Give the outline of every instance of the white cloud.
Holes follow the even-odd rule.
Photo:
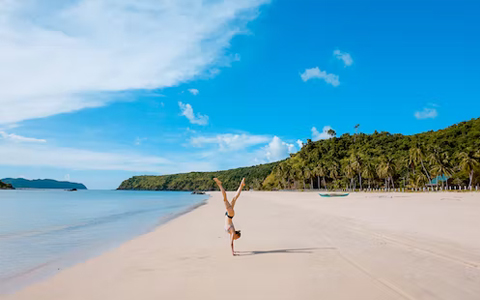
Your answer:
[[[328,130],[333,129],[329,126],[324,126],[321,133],[315,128],[317,127],[312,127],[311,132],[312,130],[312,139],[313,141],[317,141],[323,139],[328,139],[332,137],[328,134]]]
[[[295,143],[290,143],[283,141],[277,136],[242,134],[219,134],[219,135],[207,137],[202,136],[190,139],[190,145],[207,148],[206,152],[198,152],[194,154],[197,160],[202,161],[208,161],[213,165],[218,166],[215,170],[241,167],[248,166],[276,161],[286,158],[289,154],[298,151]]]
[[[2,144],[0,147],[0,165],[28,166],[48,166],[62,168],[68,168],[84,170],[117,170],[140,171],[159,171],[163,165],[172,163],[168,160],[160,157],[113,153],[99,152],[70,148],[63,148],[48,146],[40,146],[22,147],[19,145],[10,144],[6,145]]]
[[[202,136],[190,138],[190,144],[196,147],[201,147],[212,144],[217,145],[221,151],[227,151],[243,149],[252,146],[265,143],[269,141],[270,137],[262,135],[238,134],[219,134],[219,135],[208,137]]]
[[[353,64],[353,60],[350,54],[346,52],[342,52],[339,50],[335,50],[333,53],[334,56],[338,59],[343,61],[344,65],[344,67],[350,66]]]
[[[288,157],[289,153],[292,153],[297,151],[297,150],[294,144],[290,144],[283,141],[278,137],[274,136],[271,141],[268,145],[262,148],[265,154],[266,159],[270,162],[275,161],[277,161],[285,158]]]
[[[192,106],[189,104],[185,104],[181,102],[178,102],[181,111],[181,115],[185,116],[190,122],[190,123],[204,126],[208,124],[209,117],[206,115],[202,115],[198,112],[195,116]]]
[[[314,67],[316,68],[307,69],[300,75],[303,81],[305,82],[309,80],[314,78],[323,79],[326,83],[330,84],[335,87],[339,85],[340,84],[339,80],[339,76],[334,74],[328,73],[325,72],[327,71],[321,71],[318,67]]]
[[[436,109],[434,108],[430,108],[426,107],[421,111],[416,111],[414,114],[415,118],[419,119],[419,120],[423,119],[427,119],[429,118],[433,119],[437,117],[438,113]]]
[[[261,135],[239,134],[224,134],[211,137],[198,137],[189,141],[196,146],[212,146],[204,152],[195,151],[187,154],[168,154],[164,156],[144,155],[139,153],[94,151],[74,148],[59,147],[45,143],[31,143],[27,146],[23,144],[4,140],[0,140],[0,165],[9,166],[46,167],[73,170],[116,170],[162,174],[196,171],[208,171],[238,167],[279,160],[288,157],[288,154],[297,151],[296,145],[285,142],[279,138]]]
[[[141,89],[149,90],[173,86],[200,76],[213,76],[218,73],[218,68],[237,58],[225,52],[234,36],[244,32],[245,24],[257,16],[259,7],[269,0],[237,0],[215,1],[189,0],[89,0],[57,1],[46,3],[42,0],[24,1],[0,1],[0,107],[0,124],[19,122],[23,120],[44,117],[107,104],[115,98],[116,92]]]
[[[17,142],[22,142],[41,143],[46,143],[46,141],[45,139],[41,139],[26,137],[14,134],[10,134],[3,131],[0,131],[0,138],[1,138],[8,141]]]
[[[303,143],[299,138],[296,142],[300,150],[303,146]]]
[[[191,160],[185,158],[173,157],[169,159],[163,157],[133,153],[113,152],[104,152],[62,147],[57,147],[46,144],[32,144],[27,147],[17,143],[0,143],[0,165],[9,166],[48,167],[79,170],[115,170],[156,173],[173,173],[185,171],[204,170],[211,169],[211,164],[197,159]]]
[[[191,94],[195,96],[199,94],[199,90],[194,88],[190,88],[192,89],[188,89],[188,90]]]

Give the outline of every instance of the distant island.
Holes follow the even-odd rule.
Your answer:
[[[5,183],[1,181],[0,182],[0,189],[8,189],[10,190],[15,188],[10,184],[6,183]]]
[[[208,191],[217,189],[212,179],[218,176],[227,190],[235,190],[243,177],[247,178],[246,187],[261,190],[316,189],[420,188],[434,186],[473,188],[480,183],[480,118],[456,124],[444,129],[411,135],[393,134],[386,132],[362,133],[352,134],[346,133],[338,138],[333,130],[329,131],[330,139],[315,141],[307,140],[299,152],[282,161],[261,165],[214,172],[201,172],[156,176],[135,176],[122,182],[118,189],[123,190],[196,191]],[[361,125],[355,125],[355,131]]]
[[[87,190],[86,186],[80,183],[77,183],[65,181],[58,181],[50,179],[43,179],[29,180],[22,178],[5,178],[0,181],[6,184],[10,184],[13,188],[18,189],[79,189]]]

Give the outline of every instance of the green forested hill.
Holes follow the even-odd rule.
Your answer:
[[[236,189],[242,177],[247,178],[247,187],[270,190],[275,189],[313,188],[326,187],[330,189],[353,188],[384,187],[392,188],[399,187],[422,187],[429,183],[431,179],[443,175],[449,177],[448,184],[466,186],[480,184],[480,118],[453,125],[443,130],[433,131],[407,136],[385,132],[375,132],[371,134],[345,134],[339,137],[313,142],[309,140],[298,153],[281,162],[217,172],[198,172],[161,176],[137,176],[124,181],[118,189],[177,190],[216,190],[215,183],[210,179],[217,177],[224,182],[224,186],[229,190]]]
[[[159,190],[182,191],[202,190],[209,191],[217,189],[215,182],[211,179],[218,177],[223,183],[224,188],[228,190],[234,190],[238,188],[242,178],[247,178],[246,185],[250,188],[260,189],[265,178],[271,173],[273,169],[278,163],[265,164],[256,166],[233,169],[224,171],[210,172],[195,172],[180,174],[157,176],[135,176],[122,182],[118,189],[123,190]]]
[[[318,188],[318,186],[330,188],[359,188],[361,182],[362,188],[375,187],[389,188],[402,187],[422,187],[438,176],[445,175],[451,179],[447,183],[458,185],[475,185],[480,182],[479,178],[480,154],[480,118],[457,124],[436,132],[432,131],[409,136],[385,132],[369,134],[359,134],[355,135],[345,134],[338,138],[313,142],[309,141],[301,150],[289,159],[279,164],[264,182],[263,187],[267,189],[288,188]]]

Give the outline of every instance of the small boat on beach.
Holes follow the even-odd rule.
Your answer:
[[[205,195],[205,192],[201,191],[194,191],[190,194],[204,195]]]
[[[349,193],[327,193],[323,194],[319,193],[320,196],[323,197],[344,197],[349,195]]]

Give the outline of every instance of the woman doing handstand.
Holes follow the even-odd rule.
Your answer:
[[[234,240],[240,239],[241,235],[240,230],[236,231],[233,222],[233,218],[235,215],[234,208],[235,204],[241,193],[243,186],[245,186],[245,178],[243,178],[241,183],[236,193],[231,202],[228,201],[226,193],[222,185],[222,182],[216,178],[212,179],[217,183],[223,195],[223,198],[226,210],[225,217],[225,230],[230,236],[230,242],[232,253],[235,257],[234,244]]]

